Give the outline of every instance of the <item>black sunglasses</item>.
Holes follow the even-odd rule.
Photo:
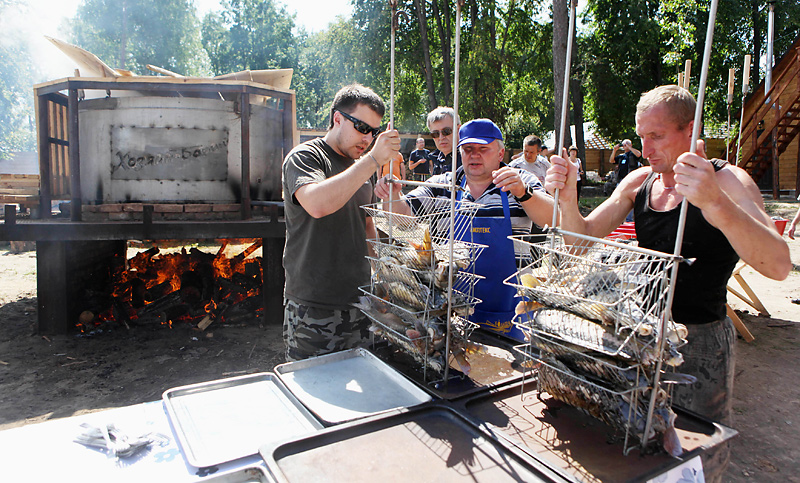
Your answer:
[[[453,133],[453,129],[449,127],[446,127],[440,130],[442,131],[436,130],[430,132],[431,136],[435,139],[439,138],[440,134],[446,137],[447,136],[451,135]]]
[[[381,133],[382,129],[381,127],[374,128],[365,122],[358,119],[340,110],[338,110],[344,117],[352,122],[354,126],[355,130],[363,134],[372,134],[373,138],[378,136]]]

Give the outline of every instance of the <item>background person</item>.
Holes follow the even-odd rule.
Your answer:
[[[577,193],[576,195],[578,200],[580,199],[580,195],[583,182],[585,175],[581,161],[578,157],[577,159],[578,151],[577,147],[573,145],[569,147],[568,154],[569,152],[569,159],[571,163],[577,166],[578,170],[577,174],[577,178],[576,189]]]
[[[541,139],[534,135],[529,135],[523,139],[523,150],[522,155],[509,163],[509,166],[525,170],[535,175],[543,186],[547,170],[550,166],[549,162],[543,154],[543,145]]]
[[[376,171],[397,155],[400,147],[400,135],[394,128],[380,134],[380,127],[385,108],[382,99],[370,89],[358,84],[352,84],[341,89],[333,100],[328,131],[325,136],[298,145],[285,158],[282,168],[282,180],[285,205],[286,240],[283,259],[286,278],[284,292],[284,337],[287,361],[293,361],[355,347],[368,337],[368,321],[361,311],[350,306],[360,294],[358,287],[370,283],[370,266],[367,258],[367,238],[377,238],[374,226],[360,206],[374,202],[372,178]],[[365,151],[375,141],[370,152]]]
[[[575,188],[577,168],[561,156],[552,156],[546,184],[548,190],[560,189],[561,225],[566,230],[602,238],[615,229],[633,208],[638,246],[669,253],[674,252],[681,202],[685,197],[689,203],[681,254],[684,258],[695,258],[694,264],[680,264],[671,311],[673,319],[689,328],[688,344],[680,349],[685,360],[678,370],[698,377],[697,384],[675,386],[672,402],[714,421],[730,425],[735,356],[734,351],[735,331],[726,313],[726,284],[739,257],[763,275],[778,280],[785,279],[792,267],[787,243],[779,236],[771,219],[765,212],[759,189],[745,171],[722,160],[706,160],[703,141],[698,141],[697,153],[689,153],[696,102],[688,90],[673,85],[659,87],[642,95],[636,110],[636,131],[642,141],[642,152],[651,166],[632,172],[622,181],[609,198],[584,219],[578,211]],[[706,481],[720,481],[731,450],[727,444],[702,455]]]
[[[390,172],[390,165],[392,174],[399,179],[403,180],[407,179],[406,176],[406,169],[404,160],[402,154],[398,152],[394,157],[391,163],[388,163],[382,166],[381,171],[381,176],[387,176]]]
[[[794,240],[794,236],[797,225],[800,221],[800,209],[798,209],[798,210],[794,217],[791,221],[789,226],[788,235],[790,239]],[[800,201],[800,195],[798,195],[798,201]]]
[[[453,136],[453,129],[455,114],[453,108],[439,106],[428,114],[426,123],[437,149],[430,153],[430,157],[432,161],[432,174],[439,174],[450,172],[452,168]],[[461,157],[457,152],[457,168],[461,166]]]
[[[425,148],[425,139],[420,137],[416,139],[416,149],[410,153],[409,160],[409,169],[413,174],[416,181],[424,181],[431,173],[431,168],[430,151]]]
[[[641,165],[640,160],[642,152],[633,147],[630,139],[625,139],[621,143],[614,146],[609,158],[609,162],[617,165],[616,172],[616,182],[620,183],[628,174],[636,169]],[[617,151],[622,147],[623,153],[616,155]]]
[[[459,131],[459,147],[464,165],[455,172],[455,182],[466,191],[457,191],[456,198],[481,204],[472,222],[472,232],[466,234],[466,241],[488,245],[475,260],[475,273],[484,277],[475,285],[474,296],[484,301],[475,307],[475,311],[470,320],[509,337],[525,340],[522,334],[511,322],[514,312],[516,289],[502,282],[517,270],[514,246],[508,235],[529,233],[532,221],[542,224],[547,223],[552,215],[552,201],[536,178],[526,171],[506,166],[502,161],[505,154],[502,135],[498,127],[489,119],[476,119],[465,124]],[[391,204],[393,210],[408,215],[422,213],[422,200],[438,198],[449,207],[451,193],[448,189],[424,186],[416,188],[401,198],[399,189],[382,179],[377,184],[375,193],[380,198],[406,201]],[[450,186],[453,179],[453,172],[430,177],[429,182]]]

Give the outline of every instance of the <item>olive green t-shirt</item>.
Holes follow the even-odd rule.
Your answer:
[[[302,186],[323,181],[344,171],[352,165],[355,161],[338,154],[320,137],[297,146],[285,158],[282,168],[282,180],[285,199],[286,242],[283,259],[286,279],[284,293],[285,297],[298,303],[315,307],[340,310],[347,310],[360,294],[358,287],[369,284],[370,265],[365,257],[367,253],[366,230],[366,213],[360,206],[375,202],[372,179],[365,182],[343,207],[331,214],[317,219],[311,217],[295,199],[295,192]]]

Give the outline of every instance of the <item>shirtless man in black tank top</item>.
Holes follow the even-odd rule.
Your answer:
[[[620,183],[610,197],[585,218],[580,215],[576,201],[577,168],[566,160],[567,154],[552,157],[545,184],[549,193],[560,189],[559,202],[562,229],[603,238],[619,226],[632,209],[640,246],[670,253],[674,251],[680,205],[684,197],[690,202],[681,254],[685,257],[695,257],[698,261],[691,267],[680,265],[672,310],[673,319],[689,328],[688,344],[681,349],[686,361],[678,370],[698,377],[698,383],[680,387],[674,393],[672,402],[716,421],[729,424],[733,384],[735,331],[725,312],[726,283],[739,257],[763,275],[776,280],[785,280],[792,267],[788,246],[777,232],[772,221],[765,211],[760,191],[745,171],[722,161],[706,159],[703,141],[698,141],[696,154],[690,152],[695,106],[695,100],[687,90],[672,85],[659,87],[643,94],[637,106],[636,130],[642,142],[642,155],[648,159],[650,166],[633,171]],[[729,457],[729,447],[725,445],[702,456],[707,481],[720,481]]]

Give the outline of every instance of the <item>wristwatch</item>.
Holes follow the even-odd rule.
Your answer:
[[[524,195],[520,197],[514,196],[517,202],[522,203],[532,198],[534,190],[533,186],[529,185],[526,188]]]

